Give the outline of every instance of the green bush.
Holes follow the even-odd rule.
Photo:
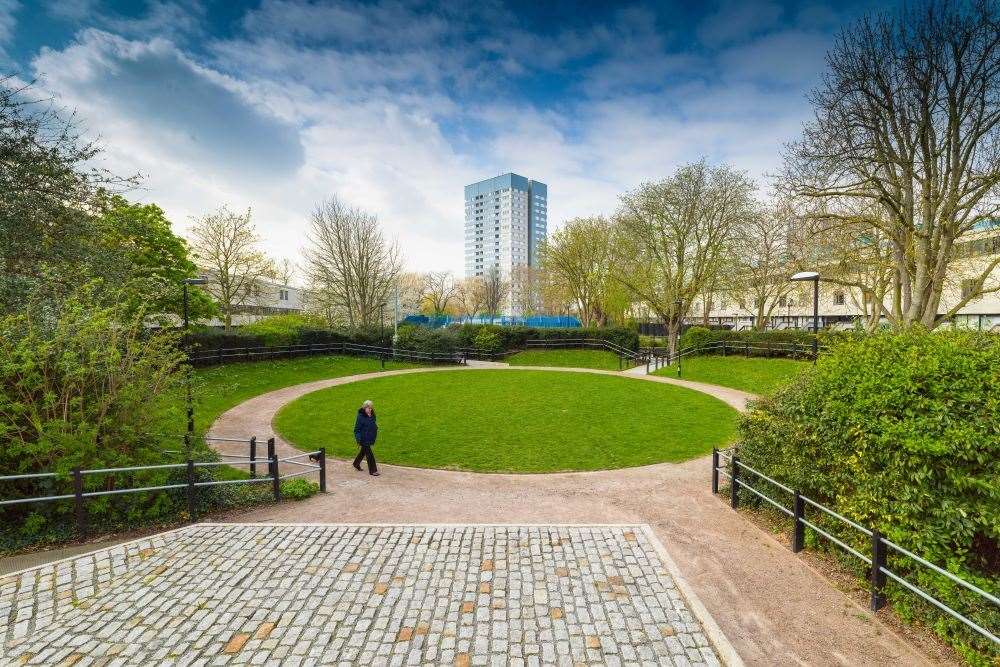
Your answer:
[[[814,367],[772,397],[755,403],[741,421],[739,455],[744,462],[865,526],[876,528],[892,541],[992,593],[1000,594],[1000,340],[994,334],[956,331],[914,332],[847,336],[836,340]],[[890,600],[903,616],[922,619],[972,662],[1000,659],[1000,648],[891,583]],[[1000,628],[1000,611],[980,597],[890,551],[890,568],[986,628]],[[864,554],[871,549],[864,535],[839,527],[836,531]],[[824,520],[813,511],[810,518]]]
[[[298,478],[289,480],[281,481],[280,488],[282,498],[291,500],[300,501],[315,495],[319,490],[319,484],[302,478]]]
[[[739,331],[712,329],[699,326],[691,326],[680,337],[679,348],[683,350],[700,348],[715,343],[726,342],[731,352],[743,354],[745,349],[744,345],[749,343],[751,347],[749,351],[749,356],[795,356],[795,350],[800,350],[799,354],[803,356],[811,352],[813,337],[812,332],[801,330],[743,330]],[[824,343],[850,335],[842,332],[821,332],[821,341]],[[769,350],[768,346],[773,343],[774,347]],[[788,345],[794,346],[792,350],[788,350]]]
[[[487,354],[498,354],[504,351],[504,342],[501,333],[501,327],[487,325],[480,328],[476,333],[473,342],[473,347],[479,352]]]
[[[456,332],[449,329],[433,329],[417,325],[401,325],[398,329],[398,333],[395,348],[403,350],[413,350],[432,353],[454,353],[459,346],[459,340]]]
[[[612,343],[631,350],[637,350],[639,345],[639,336],[636,330],[623,327],[589,328],[554,328],[515,326],[502,326],[487,324],[463,324],[453,328],[457,332],[459,347],[474,348],[476,336],[484,328],[495,332],[500,340],[500,351],[506,352],[523,349],[527,340],[546,340],[595,339],[606,340]]]
[[[297,344],[301,339],[304,332],[308,330],[320,330],[324,328],[323,320],[317,316],[306,314],[287,314],[269,316],[247,325],[240,327],[239,332],[241,336],[250,336],[260,340],[264,346],[283,346]]]

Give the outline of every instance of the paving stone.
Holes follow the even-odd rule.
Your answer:
[[[691,614],[644,532],[625,527],[501,526],[293,526],[204,524],[100,551],[0,580],[0,664],[137,665],[169,663],[180,665],[253,664],[496,665],[664,663],[716,665],[720,662],[697,619]]]

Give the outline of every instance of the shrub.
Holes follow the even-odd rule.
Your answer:
[[[470,348],[475,347],[476,336],[484,328],[495,332],[500,341],[500,351],[507,352],[524,348],[528,340],[602,339],[631,350],[637,350],[639,345],[639,336],[637,331],[622,327],[590,328],[571,327],[563,328],[552,328],[516,326],[502,326],[487,324],[463,324],[453,328],[457,333],[460,347]]]
[[[280,490],[282,498],[291,500],[300,501],[310,497],[319,492],[319,484],[302,478],[281,481]]]
[[[735,331],[720,329],[711,329],[699,326],[691,326],[680,337],[679,348],[683,350],[702,347],[714,343],[725,342],[731,345],[733,351],[743,352],[741,345],[750,344],[749,356],[793,356],[794,349],[801,350],[800,354],[805,355],[811,351],[813,336],[812,332],[801,330],[772,330],[768,331],[750,330]],[[824,343],[850,335],[842,332],[823,332],[820,339]],[[789,344],[795,346],[792,350],[787,349]],[[768,349],[769,344],[774,344],[773,349]]]
[[[476,332],[473,343],[474,348],[480,352],[488,354],[498,354],[504,350],[504,342],[501,333],[501,327],[489,325],[485,325]]]
[[[398,334],[395,347],[402,350],[414,350],[422,352],[445,353],[454,353],[459,346],[458,333],[449,329],[432,329],[417,325],[401,325],[398,329]]]
[[[323,320],[315,315],[305,314],[286,314],[266,317],[240,328],[240,336],[250,336],[261,340],[264,346],[283,346],[297,344],[301,340],[303,332],[307,330],[320,330],[324,328]]]
[[[1000,401],[1000,340],[994,334],[956,331],[914,332],[847,336],[836,340],[811,372],[805,372],[771,398],[757,401],[741,421],[740,457],[747,463],[861,524],[880,530],[890,540],[995,594],[1000,592]],[[1000,627],[1000,611],[982,599],[910,560],[891,556],[890,568],[985,627]],[[903,616],[923,619],[970,660],[1000,656],[998,647],[891,583],[888,596]],[[864,554],[870,550],[866,538],[852,531],[837,530]]]

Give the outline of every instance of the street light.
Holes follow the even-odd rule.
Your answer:
[[[815,271],[802,271],[791,276],[790,281],[811,281],[814,283],[813,306],[813,330],[814,336],[813,341],[814,363],[818,355],[818,331],[819,321],[818,310],[820,274]]]
[[[191,367],[189,362],[187,369],[186,376],[186,400],[187,422],[187,436],[185,439],[188,446],[190,446],[190,438],[194,430],[194,414],[192,396],[192,388]],[[207,279],[202,277],[196,278],[188,278],[183,280],[183,313],[184,331],[185,339],[187,338],[189,326],[189,294],[188,289],[189,285],[203,285],[207,283]]]
[[[674,301],[678,322],[678,337],[674,345],[675,350],[675,354],[677,354],[677,359],[678,377],[680,377],[682,372],[681,365],[681,361],[679,345],[679,339],[682,326],[681,313],[681,308],[683,304],[683,299],[678,299]]]

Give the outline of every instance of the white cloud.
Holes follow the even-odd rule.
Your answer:
[[[766,76],[784,48],[804,55],[810,34],[792,29],[724,47],[713,56],[679,51],[646,10],[618,11],[608,22],[542,36],[520,29],[502,6],[476,5],[477,17],[489,16],[497,29],[468,36],[466,29],[473,17],[429,11],[392,0],[366,5],[268,0],[244,18],[242,34],[209,42],[197,55],[180,40],[127,38],[114,29],[84,30],[64,48],[42,50],[32,63],[48,90],[79,114],[107,148],[105,163],[119,173],[145,173],[145,188],[133,196],[161,204],[182,230],[193,217],[226,203],[235,208],[252,206],[270,252],[295,259],[305,242],[309,213],[320,200],[334,194],[378,214],[388,234],[398,239],[411,269],[463,269],[463,185],[510,170],[549,184],[551,226],[577,215],[613,212],[620,194],[646,180],[663,178],[682,163],[705,156],[714,161],[729,161],[758,178],[777,167],[780,144],[793,136],[805,110],[798,84],[810,73],[806,66],[777,83]],[[519,96],[518,83],[540,72],[561,77],[569,92],[551,106]]]

